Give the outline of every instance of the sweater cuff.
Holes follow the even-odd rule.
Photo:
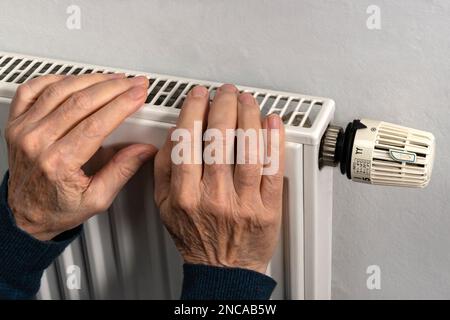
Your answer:
[[[276,286],[276,282],[271,278],[263,274],[250,270],[238,268],[226,268],[203,265],[187,264],[183,265],[184,275],[181,299],[184,300],[268,300]]]
[[[38,291],[40,284],[40,279],[43,272],[81,232],[82,225],[61,234],[50,241],[41,241],[28,234],[17,226],[12,212],[7,203],[9,173],[7,171],[0,188],[0,288],[0,292],[5,291],[12,291],[17,292],[17,298],[30,298]]]

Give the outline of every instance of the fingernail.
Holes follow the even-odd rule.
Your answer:
[[[281,121],[278,115],[273,114],[269,116],[268,121],[268,127],[271,129],[279,129],[280,127],[280,121]]]
[[[147,92],[145,88],[141,85],[142,86],[136,86],[132,88],[129,92],[130,97],[136,100],[138,100],[142,98],[146,95]]]
[[[107,74],[106,76],[112,79],[116,79],[125,77],[125,74],[123,73],[113,73],[111,74]]]
[[[144,76],[139,76],[137,77],[131,78],[129,79],[131,83],[135,86],[147,86],[147,83],[148,79]]]
[[[195,97],[205,97],[207,95],[208,91],[205,87],[201,86],[196,86],[192,91],[192,96]]]
[[[244,104],[254,104],[255,100],[252,94],[248,93],[241,93],[238,98],[241,103]]]
[[[237,88],[234,85],[230,84],[225,84],[220,87],[220,91],[231,93],[235,93],[237,92]]]

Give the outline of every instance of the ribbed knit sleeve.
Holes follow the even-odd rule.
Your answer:
[[[268,300],[276,286],[276,282],[271,278],[265,275],[251,270],[236,268],[226,268],[203,265],[185,264],[183,268],[184,270],[184,276],[181,299],[184,300]]]

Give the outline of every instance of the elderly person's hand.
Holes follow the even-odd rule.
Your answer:
[[[172,150],[178,145],[189,144],[189,139],[176,143],[169,138],[155,159],[155,199],[160,210],[162,219],[173,238],[186,263],[225,267],[238,267],[264,273],[273,254],[278,238],[282,213],[282,201],[284,154],[284,127],[278,115],[272,115],[261,121],[259,107],[252,95],[247,93],[240,94],[233,85],[223,85],[217,92],[210,106],[208,92],[205,87],[196,87],[187,96],[177,123],[177,129],[185,129],[195,135],[194,123],[201,120],[205,129],[212,129],[210,133],[221,132],[225,138],[227,129],[254,129],[257,133],[262,129],[268,129],[267,144],[256,143],[257,150],[251,150],[250,146],[244,157],[246,163],[219,163],[210,161],[193,163],[174,163],[171,158]],[[259,157],[257,163],[250,163],[251,155],[264,151],[280,162],[276,171],[262,176],[263,163]],[[279,131],[279,144],[271,140],[271,131]],[[234,151],[233,141],[223,153],[224,162],[229,150]],[[192,144],[192,157],[200,152]],[[200,149],[206,150],[210,144],[200,145]],[[193,142],[198,137],[191,137]],[[263,138],[257,134],[258,140]],[[173,136],[178,136],[174,130]],[[220,144],[226,144],[224,139]]]
[[[128,146],[119,151],[107,164],[92,176],[86,175],[82,168],[101,146],[104,139],[127,117],[137,110],[145,101],[148,84],[148,79],[144,77],[128,79],[122,74],[89,74],[91,75],[71,76],[48,75],[34,79],[20,86],[13,100],[5,134],[8,146],[9,171],[8,200],[18,227],[40,240],[49,240],[61,233],[77,226],[93,215],[106,209],[112,202],[118,192],[144,162],[156,152],[155,146],[141,144]]]

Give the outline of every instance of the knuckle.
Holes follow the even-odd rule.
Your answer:
[[[254,225],[259,224],[259,220],[253,211],[249,206],[245,206],[245,207],[240,208],[238,214],[235,216],[237,216],[237,220],[244,225],[250,225],[250,226]]]
[[[225,164],[217,163],[215,163],[210,165],[211,170],[208,171],[208,175],[209,173],[213,179],[218,180],[223,179],[224,175],[226,175],[229,170],[229,165]]]
[[[61,119],[61,122],[66,123],[72,123],[74,118],[78,115],[77,111],[72,104],[71,104],[67,101],[58,107],[55,112],[55,118],[57,118]]]
[[[263,215],[257,219],[252,219],[252,224],[264,229],[270,229],[275,227],[278,226],[281,216],[275,213],[270,212]]]
[[[89,95],[85,91],[81,91],[76,93],[71,96],[71,104],[72,104],[78,109],[86,110],[90,108],[91,104],[91,99]]]
[[[16,95],[17,99],[22,100],[27,100],[30,95],[32,95],[32,90],[30,85],[28,82],[22,83],[24,84],[19,85],[16,91]]]
[[[277,226],[281,220],[281,211],[271,211],[257,207],[255,207],[253,203],[248,202],[240,207],[238,217],[239,222],[246,226],[250,229],[256,228],[264,230],[267,229],[271,229]]]
[[[67,103],[63,103],[57,110],[56,112],[58,116],[59,117],[61,118],[63,122],[68,121],[73,117],[73,113],[70,111],[72,111],[70,107]]]
[[[59,157],[54,154],[47,154],[49,155],[42,156],[38,158],[37,163],[38,166],[41,171],[45,174],[48,179],[52,181],[56,179],[56,174],[55,174],[60,162]]]
[[[86,137],[91,138],[95,138],[101,136],[102,130],[102,124],[100,120],[93,117],[88,117],[84,122],[82,128],[82,134]]]
[[[18,137],[17,145],[24,154],[30,157],[34,156],[35,155],[37,151],[39,146],[38,145],[39,139],[32,133],[25,133],[27,134],[23,134],[19,139]]]
[[[43,94],[43,98],[47,100],[52,100],[57,99],[62,96],[62,91],[59,84],[51,84],[44,90]]]
[[[228,216],[229,214],[232,210],[230,210],[229,199],[224,195],[213,195],[210,200],[208,204],[206,205],[208,209],[207,211],[212,213],[213,215],[220,216]]]
[[[10,144],[13,142],[18,133],[18,132],[17,128],[10,125],[7,125],[4,132],[4,136],[7,143]]]
[[[236,174],[234,178],[237,185],[241,186],[242,187],[248,187],[259,186],[261,177],[261,169],[259,165],[256,165],[248,164],[244,166],[245,168],[245,174]]]
[[[190,192],[182,191],[171,198],[172,200],[172,207],[179,210],[190,213],[195,212],[197,205],[195,200]]]

